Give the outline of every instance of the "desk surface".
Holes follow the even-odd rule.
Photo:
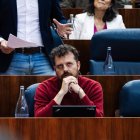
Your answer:
[[[140,135],[139,131],[140,129],[140,118],[32,118],[26,119],[4,118],[0,118],[0,129],[3,134],[0,133],[0,140],[2,136],[4,138],[4,135],[9,135],[10,139],[2,139],[5,140],[78,140],[76,139],[83,140],[134,140],[138,140]],[[13,137],[14,139],[11,138]]]

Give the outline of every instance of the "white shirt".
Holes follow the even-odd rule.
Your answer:
[[[81,39],[90,40],[92,37],[94,33],[94,16],[89,16],[88,13],[84,12],[86,13],[77,14],[74,21],[74,29],[69,37],[69,39]],[[117,14],[115,18],[111,21],[110,22],[106,22],[107,28],[108,29],[125,29],[125,27],[122,16],[118,14]]]
[[[17,37],[24,40],[35,43],[39,46],[43,46],[40,30],[39,23],[39,17],[38,4],[38,0],[17,0],[17,17],[18,21],[17,24],[18,22],[17,33]],[[30,46],[33,47],[35,46]]]

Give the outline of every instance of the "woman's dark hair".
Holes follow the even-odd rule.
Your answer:
[[[116,6],[116,0],[111,0],[111,6],[107,9],[103,18],[104,23],[105,22],[108,21],[112,21],[116,16],[116,15],[118,12]],[[87,6],[86,11],[89,15],[90,16],[94,15],[95,14],[94,11],[95,7],[94,6],[94,0],[90,0],[88,7]]]
[[[78,53],[77,49],[70,45],[66,44],[62,45],[60,45],[52,50],[50,55],[50,59],[51,59],[53,65],[55,65],[55,57],[58,56],[56,57],[60,57],[64,56],[70,52],[74,55],[74,58],[77,62],[79,59],[78,60],[79,56],[79,51]]]

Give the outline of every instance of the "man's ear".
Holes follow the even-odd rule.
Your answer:
[[[80,70],[81,65],[80,61],[77,61],[78,70]]]

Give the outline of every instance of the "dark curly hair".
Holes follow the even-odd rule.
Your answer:
[[[111,6],[107,9],[103,18],[104,23],[105,22],[108,21],[112,21],[116,16],[118,12],[116,6],[116,0],[111,0]],[[90,0],[89,4],[86,9],[85,11],[87,12],[89,16],[91,16],[95,14],[94,11],[95,8],[93,2],[94,4],[94,0]]]
[[[66,44],[62,45],[60,45],[52,50],[50,56],[51,61],[54,66],[55,64],[55,57],[58,56],[56,57],[60,57],[64,56],[70,52],[73,53],[74,57],[74,58],[77,62],[79,59],[79,54],[78,50],[74,47],[70,45]]]

